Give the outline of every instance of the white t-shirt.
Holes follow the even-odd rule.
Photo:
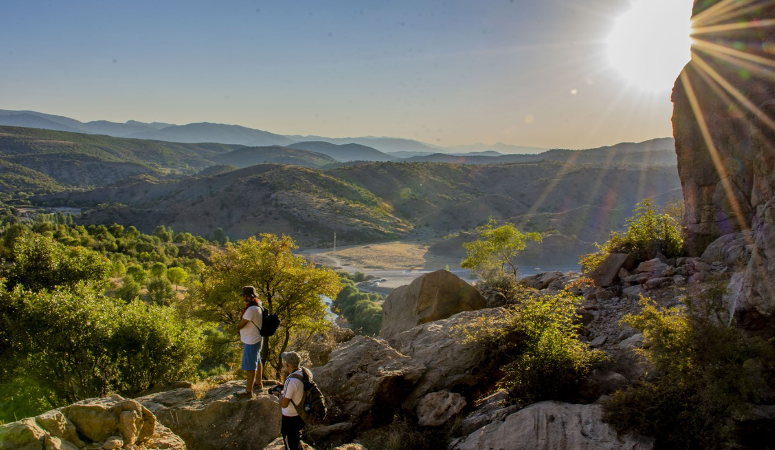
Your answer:
[[[293,404],[295,404],[302,408],[301,402],[303,398],[304,390],[304,385],[302,380],[290,377],[290,374],[285,380],[283,392],[283,396],[292,400],[286,408],[282,408],[282,415],[288,417],[298,416],[298,414]],[[292,374],[297,374],[303,377],[302,369],[299,369]]]
[[[245,312],[242,317],[242,318],[253,322],[253,324],[249,323],[240,329],[240,333],[241,341],[246,344],[255,344],[261,341],[261,336],[258,329],[262,326],[262,310],[257,306],[250,306]]]

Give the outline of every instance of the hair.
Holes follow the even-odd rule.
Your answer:
[[[281,354],[281,358],[284,362],[293,367],[299,367],[301,360],[300,356],[295,352],[291,351],[289,352],[285,352]]]

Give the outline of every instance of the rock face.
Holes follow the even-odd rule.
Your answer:
[[[467,403],[465,399],[462,395],[445,391],[431,393],[422,398],[416,410],[419,426],[432,427],[443,425],[450,419],[461,412],[465,407]]]
[[[280,432],[281,411],[277,399],[273,396],[263,393],[249,400],[237,399],[232,394],[244,386],[244,382],[233,381],[208,391],[202,400],[197,400],[191,389],[179,389],[136,399],[154,411],[158,421],[168,427],[184,440],[189,449],[195,450],[238,449],[264,449]]]
[[[426,366],[400,353],[388,345],[386,341],[358,335],[330,354],[328,364],[312,369],[313,375],[321,390],[332,405],[332,417],[343,416],[364,428],[392,421],[393,414],[426,370]]]
[[[601,420],[602,410],[600,405],[578,405],[548,401],[535,404],[509,415],[503,420],[490,423],[452,444],[451,449],[456,450],[559,450],[563,449],[584,450],[648,450],[653,449],[653,442],[644,438],[637,438],[629,436],[619,437],[616,432]]]
[[[496,318],[503,314],[503,308],[495,308],[476,311],[461,312],[450,318],[418,326],[396,336],[394,346],[401,354],[409,356],[414,361],[427,368],[412,391],[405,399],[403,405],[406,410],[414,410],[421,398],[431,392],[445,390],[462,393],[477,389],[486,384],[487,379],[493,372],[497,365],[493,351],[481,342],[465,342],[464,325],[476,326],[479,322]]]
[[[84,400],[58,410],[49,411],[35,418],[30,418],[0,426],[0,447],[4,450],[73,450],[87,446],[91,448],[112,448],[131,447],[136,449],[161,448],[180,450],[186,450],[185,442],[168,429],[157,422],[155,416],[138,402],[115,395],[110,398]]]
[[[628,271],[633,269],[634,259],[630,254],[611,254],[606,257],[606,259],[588,276],[593,279],[595,286],[607,287],[613,285],[614,283],[619,277],[620,270],[624,269]]]
[[[728,234],[751,230],[745,244],[751,247],[751,255],[737,296],[730,306],[738,321],[748,328],[771,327],[775,304],[775,288],[772,283],[775,273],[775,81],[770,68],[755,62],[740,63],[736,58],[717,58],[703,50],[697,50],[676,83],[673,93],[674,110],[673,125],[679,173],[683,187],[686,210],[684,221],[688,231],[687,250],[692,255],[699,255],[716,239]],[[754,27],[704,34],[698,38],[727,48],[737,43],[745,43],[744,53],[764,61],[772,61],[775,56],[775,31],[772,27],[760,29]],[[775,3],[761,0],[746,3],[746,7],[735,6],[728,8],[721,22],[714,21],[712,10],[723,1],[695,1],[694,12],[695,27],[775,19]]]
[[[411,284],[397,288],[385,299],[383,306],[383,321],[380,335],[390,342],[394,336],[401,332],[422,324],[450,317],[458,312],[477,310],[486,307],[487,301],[477,290],[455,275],[445,270],[439,270],[415,279]]]

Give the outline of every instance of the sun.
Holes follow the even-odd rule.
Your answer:
[[[613,67],[623,75],[629,83],[650,91],[661,91],[671,89],[682,68],[690,60],[691,37],[691,19],[692,0],[633,0],[631,9],[616,19],[615,27],[607,40],[609,61]]]

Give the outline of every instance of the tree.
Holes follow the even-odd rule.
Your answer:
[[[167,272],[167,266],[160,262],[155,262],[152,266],[150,270],[153,277],[159,279],[164,278]]]
[[[188,279],[188,274],[183,268],[179,267],[173,267],[167,270],[167,276],[170,281],[175,285],[175,291],[177,291],[177,287]]]
[[[528,240],[543,242],[540,233],[520,233],[513,224],[508,223],[496,228],[496,220],[490,216],[489,222],[476,229],[480,239],[463,245],[467,252],[467,256],[462,260],[460,267],[473,270],[485,281],[495,280],[507,274],[517,281],[518,273],[515,257],[525,249]]]
[[[161,305],[169,305],[174,298],[175,295],[170,282],[166,277],[157,278],[155,277],[148,283],[147,288],[148,297],[155,303]]]
[[[55,241],[51,238],[37,234],[29,234],[21,237],[14,243],[12,251],[13,263],[0,269],[0,276],[6,277],[6,287],[10,290],[18,285],[22,285],[31,290],[36,291],[44,289],[51,289],[59,286],[72,287],[81,282],[93,284],[98,290],[106,287],[111,265],[107,259],[98,253],[81,247],[69,248]]]
[[[212,265],[206,268],[202,275],[202,285],[193,292],[198,304],[198,313],[204,318],[226,324],[235,324],[240,320],[244,304],[239,294],[242,286],[254,285],[264,307],[280,317],[281,323],[276,335],[266,340],[262,351],[262,360],[276,368],[280,367],[279,354],[286,350],[293,334],[304,341],[309,339],[313,333],[324,331],[329,324],[326,320],[326,306],[321,296],[335,297],[340,288],[339,276],[329,269],[316,267],[303,258],[292,253],[297,247],[292,238],[285,236],[279,237],[272,234],[260,234],[260,241],[252,237],[234,244],[227,242],[223,252],[213,257]]]
[[[137,298],[140,294],[141,289],[141,285],[137,282],[134,279],[129,273],[123,277],[123,282],[121,287],[116,290],[116,297],[122,299],[128,303]]]
[[[149,278],[148,274],[141,266],[137,265],[132,265],[127,268],[126,271],[127,274],[132,276],[135,281],[141,285],[147,284]]]

